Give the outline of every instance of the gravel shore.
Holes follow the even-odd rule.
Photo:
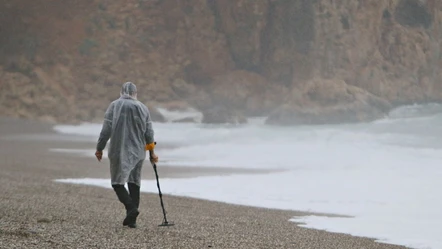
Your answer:
[[[398,246],[378,243],[371,239],[303,228],[288,220],[294,216],[305,215],[305,213],[240,206],[189,198],[175,197],[164,195],[164,199],[169,219],[176,224],[172,227],[158,227],[162,220],[162,214],[158,195],[142,193],[137,230],[121,226],[126,211],[112,190],[96,187],[58,183],[53,179],[66,178],[95,177],[105,178],[109,177],[107,160],[100,164],[96,160],[48,151],[52,148],[85,148],[93,150],[94,144],[86,141],[68,142],[68,138],[55,135],[48,125],[28,121],[0,118],[0,181],[2,186],[0,208],[0,248],[193,248],[306,248],[323,249],[334,248],[339,249],[406,248]],[[228,172],[224,169],[211,169],[197,168],[190,171],[182,168],[165,166],[160,168],[160,176],[175,177],[188,177],[200,175],[239,173],[249,173],[245,171]],[[144,178],[153,178],[153,172],[146,162],[144,170]],[[44,137],[51,137],[51,139],[40,139]]]

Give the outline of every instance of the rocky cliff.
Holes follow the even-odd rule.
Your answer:
[[[139,99],[151,107],[178,101],[206,112],[214,108],[230,110],[245,116],[263,115],[270,116],[268,124],[286,124],[365,121],[380,117],[394,105],[442,100],[441,45],[440,32],[442,1],[434,0],[215,0],[83,0],[69,1],[47,0],[0,0],[0,115],[6,115],[66,122],[100,120],[109,102],[117,97],[121,84],[127,80],[136,83],[139,89]]]

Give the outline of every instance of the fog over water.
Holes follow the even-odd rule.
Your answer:
[[[339,214],[353,217],[349,218],[335,218],[314,216],[302,217],[293,217],[292,221],[302,221],[306,227],[375,238],[382,242],[404,245],[419,248],[442,248],[441,228],[442,222],[442,166],[442,106],[437,104],[400,107],[392,111],[387,118],[370,123],[334,125],[287,127],[269,126],[263,124],[263,119],[251,119],[249,124],[240,126],[222,125],[155,123],[156,140],[160,143],[177,145],[173,149],[158,150],[162,165],[171,165],[183,167],[230,167],[274,169],[279,172],[268,174],[198,177],[187,179],[161,179],[161,186],[164,193],[246,205],[283,209]],[[93,140],[97,139],[101,124],[85,124],[78,126],[57,126],[56,130],[63,133],[88,135]],[[109,187],[109,179],[66,179],[60,181]],[[155,180],[142,182],[142,191],[157,193]],[[72,153],[93,157],[93,148],[86,150],[80,148]],[[166,114],[170,120],[177,114],[180,118],[185,114],[170,112]],[[198,115],[193,112],[185,115]]]

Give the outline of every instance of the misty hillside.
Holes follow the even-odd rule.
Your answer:
[[[440,31],[442,2],[435,0],[333,0],[239,0],[235,1],[215,0],[129,0],[123,1],[93,0],[60,1],[56,0],[0,0],[0,115],[68,122],[100,120],[109,102],[118,97],[121,84],[130,80],[138,86],[139,98],[152,109],[162,105],[178,108],[192,106],[207,114],[216,113],[218,118],[215,122],[238,120],[245,116],[269,116],[268,124],[334,123],[366,121],[381,117],[394,106],[410,103],[442,100],[441,46]]]

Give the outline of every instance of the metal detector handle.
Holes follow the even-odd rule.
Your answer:
[[[151,142],[153,143],[147,144],[145,146],[145,150],[148,151],[154,150],[155,146],[156,146],[156,142]]]

